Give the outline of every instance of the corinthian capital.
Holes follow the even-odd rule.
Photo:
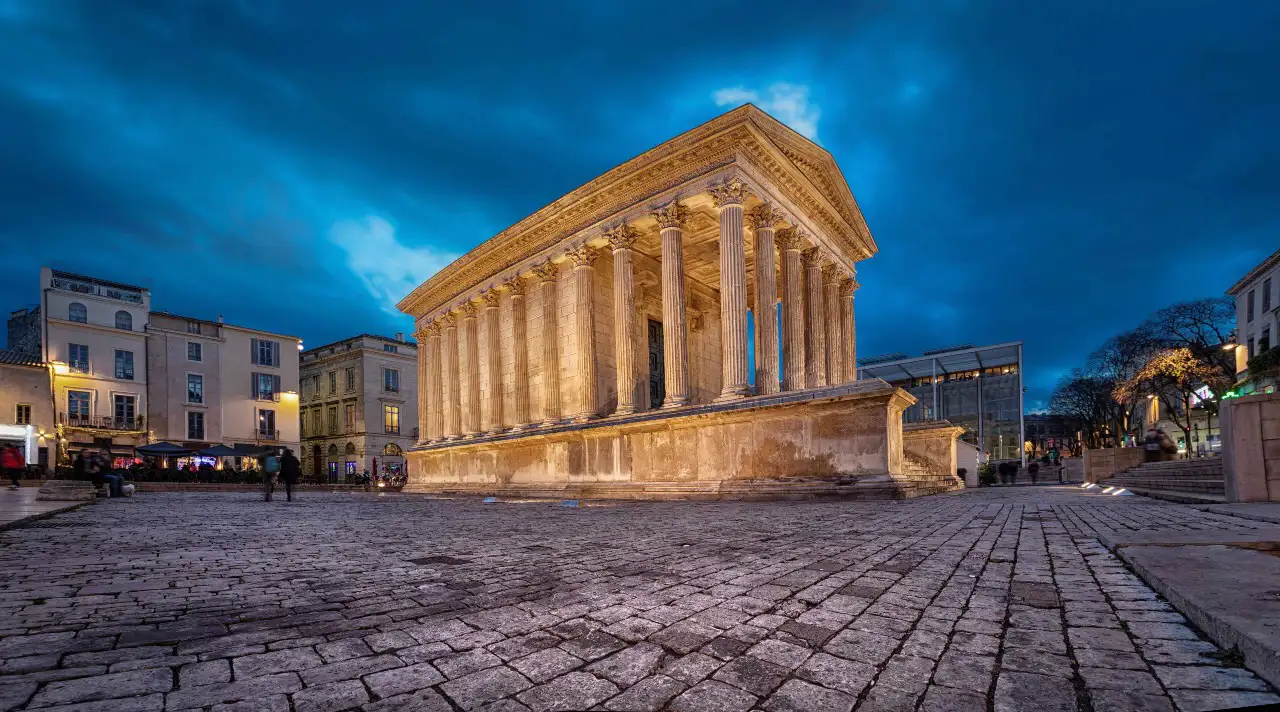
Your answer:
[[[784,250],[800,250],[802,233],[798,227],[787,227],[776,231],[775,236],[775,241],[779,249]]]
[[[689,214],[688,209],[681,205],[677,199],[666,205],[651,212],[650,215],[656,219],[660,228],[680,228],[688,218]]]
[[[532,266],[533,273],[538,277],[539,281],[544,283],[556,281],[558,275],[559,269],[557,265],[549,260]]]
[[[841,296],[853,298],[854,294],[860,285],[855,278],[846,277],[841,283]]]
[[[712,197],[714,205],[718,208],[733,205],[742,205],[750,194],[746,185],[734,175],[722,184],[710,186],[708,190]]]
[[[497,289],[492,288],[484,293],[482,297],[486,308],[496,309],[500,307],[500,295]]]
[[[768,203],[764,203],[754,207],[748,212],[747,217],[748,224],[754,229],[773,229],[775,224],[782,221],[783,217],[781,213],[772,205]]]
[[[613,250],[626,249],[632,248],[639,235],[638,231],[626,224],[621,224],[604,232],[605,237],[607,238]]]
[[[834,263],[828,263],[822,266],[822,281],[824,285],[833,286],[838,286],[840,282],[845,276],[839,267]]]
[[[517,275],[505,282],[504,282],[503,286],[507,288],[513,297],[516,296],[521,296],[525,294],[525,287],[523,279]]]
[[[428,328],[424,327],[413,332],[412,335],[415,339],[420,342],[428,336]]]
[[[468,300],[459,307],[464,319],[471,319],[476,317],[478,310],[475,302]]]
[[[806,267],[821,266],[823,259],[821,248],[816,246],[812,246],[803,250],[801,253],[802,262]]]
[[[442,328],[442,324],[437,321],[432,321],[426,326],[425,331],[427,337],[432,338],[440,336]]]
[[[449,312],[444,315],[441,320],[444,329],[456,329],[457,323],[457,318],[453,312]]]
[[[567,251],[567,256],[574,267],[592,267],[598,256],[598,252],[593,248],[584,244]]]

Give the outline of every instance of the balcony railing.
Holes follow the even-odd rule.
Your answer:
[[[117,418],[110,416],[96,416],[62,412],[60,416],[60,422],[65,426],[111,430],[143,430],[143,420],[142,416],[131,418]]]
[[[280,440],[280,430],[268,430],[260,429],[256,431],[256,436],[259,441],[266,441],[271,442]]]

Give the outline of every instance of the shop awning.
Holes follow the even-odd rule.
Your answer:
[[[222,444],[218,444],[199,450],[196,454],[209,457],[232,457],[240,454],[235,449]]]
[[[187,455],[195,452],[195,450],[167,442],[161,442],[148,445],[136,447],[136,452],[141,455],[148,456],[178,456]]]

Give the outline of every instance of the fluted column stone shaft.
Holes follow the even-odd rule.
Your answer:
[[[842,349],[845,366],[846,380],[853,383],[857,378],[856,339],[854,303],[854,294],[859,286],[855,278],[847,278],[842,282],[841,303],[841,315]]]
[[[662,288],[665,389],[666,394],[662,408],[672,408],[690,404],[689,368],[682,225],[687,218],[687,210],[676,200],[653,213],[661,230],[662,260]]]
[[[485,294],[485,312],[486,340],[485,346],[487,373],[490,391],[489,398],[489,406],[485,414],[486,420],[484,430],[490,433],[498,433],[504,431],[503,422],[503,384],[501,358],[500,319],[500,294],[495,290],[491,290]]]
[[[780,217],[771,205],[763,204],[753,209],[749,217],[754,233],[754,274],[755,296],[753,312],[755,326],[756,390],[761,394],[775,394],[779,392],[779,374],[777,320],[777,282],[774,240],[774,226]]]
[[[451,313],[444,317],[445,328],[443,349],[446,368],[444,410],[444,438],[453,440],[462,435],[460,391],[460,360],[457,318]]]
[[[606,232],[613,254],[615,354],[617,389],[617,403],[616,414],[623,415],[637,412],[636,383],[636,309],[634,284],[633,247],[639,233],[627,225],[621,225]]]
[[[462,323],[462,345],[464,352],[462,359],[463,383],[466,396],[463,406],[463,437],[473,438],[481,433],[480,372],[477,326],[478,322],[476,305],[468,300],[462,307],[463,316]]]
[[[417,352],[417,374],[418,390],[417,394],[418,414],[418,431],[417,444],[424,444],[430,441],[430,426],[433,404],[428,386],[429,375],[435,365],[428,345],[429,327],[424,327],[414,332],[413,335],[418,345]]]
[[[557,285],[558,267],[549,260],[534,267],[534,271],[539,280],[540,298],[542,312],[543,344],[542,368],[543,372],[543,425],[553,425],[562,421],[559,376],[560,376],[557,320]]]
[[[826,368],[825,311],[823,304],[822,261],[820,249],[815,246],[803,251],[802,258],[804,266],[806,290],[805,324],[806,385],[809,389],[827,385]]]
[[[828,264],[823,269],[822,273],[824,292],[824,308],[825,320],[824,329],[826,341],[825,357],[826,363],[827,384],[834,385],[845,382],[842,345],[843,341],[841,325],[839,287],[840,273],[835,264]]]
[[[735,178],[710,189],[714,203],[719,211],[720,231],[720,274],[722,391],[715,400],[719,402],[742,399],[751,393],[747,369],[747,336],[746,321],[747,303],[743,204],[748,194],[746,186]]]
[[[782,258],[783,332],[783,363],[784,371],[783,388],[788,391],[804,389],[806,380],[804,322],[804,283],[800,255],[800,237],[796,228],[784,228],[775,234]]]
[[[518,276],[506,283],[510,296],[512,327],[513,398],[514,413],[513,417],[516,431],[526,429],[531,423],[529,400],[529,377],[527,335],[527,314],[523,281]]]
[[[598,417],[598,404],[596,356],[596,337],[594,323],[594,263],[597,257],[596,249],[583,245],[569,251],[568,256],[573,267],[574,287],[574,308],[579,388],[573,416],[574,422],[583,422]]]

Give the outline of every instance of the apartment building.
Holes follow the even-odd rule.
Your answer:
[[[344,482],[362,472],[393,475],[405,472],[405,453],[417,440],[417,345],[398,334],[393,338],[364,334],[305,351],[300,355],[302,455],[304,473]]]
[[[226,324],[220,318],[215,321],[153,311],[148,327],[149,413],[152,440],[183,443],[190,447],[202,447],[219,443],[247,453],[272,445],[291,447],[296,453],[300,446],[298,412],[298,338]]]
[[[21,351],[0,350],[0,446],[15,445],[22,449],[27,466],[38,465],[43,471],[50,472],[55,459],[57,435],[56,420],[50,386],[49,367],[37,358]]]
[[[1227,294],[1234,299],[1236,307],[1237,339],[1241,348],[1236,349],[1237,371],[1242,378],[1248,366],[1248,360],[1280,343],[1280,250],[1278,250],[1251,270],[1228,290]]]

